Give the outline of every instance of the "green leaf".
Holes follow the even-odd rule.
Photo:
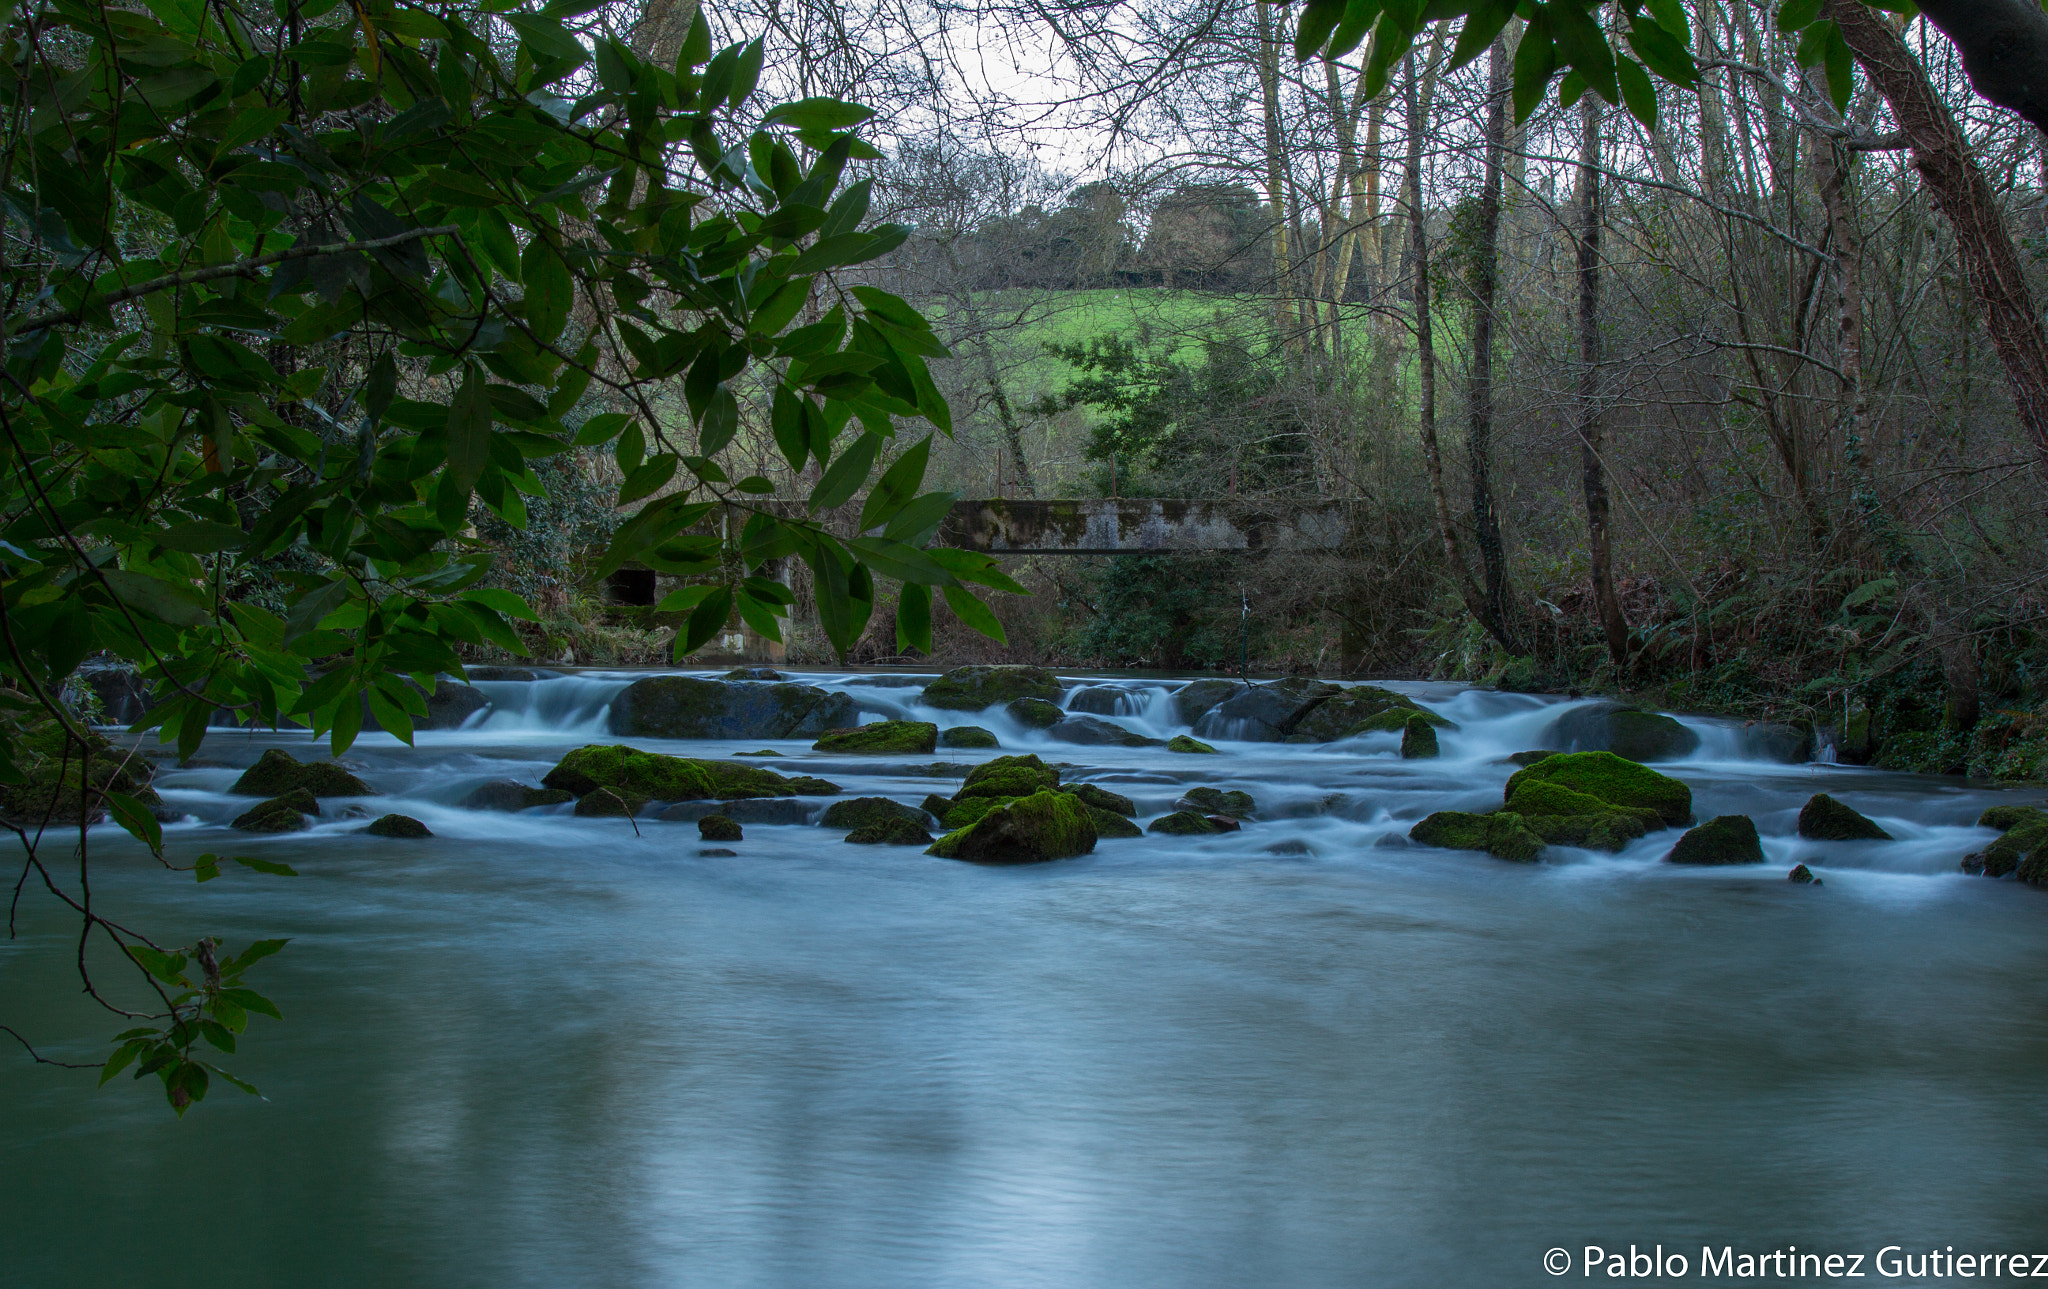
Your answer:
[[[880,450],[881,437],[872,431],[863,434],[832,462],[811,494],[808,504],[812,513],[835,509],[849,501],[866,481]]]
[[[133,1062],[146,1045],[139,1040],[130,1040],[122,1045],[104,1064],[97,1086],[103,1086]]]
[[[875,537],[858,537],[849,540],[847,545],[862,561],[884,576],[903,583],[946,586],[954,584],[955,580],[949,572],[930,558],[928,553],[907,545]]]
[[[629,472],[622,484],[616,504],[622,507],[651,494],[668,484],[675,474],[678,466],[678,457],[671,453],[662,453],[640,464]]]
[[[1298,20],[1294,44],[1295,59],[1299,62],[1304,62],[1311,58],[1321,49],[1344,16],[1347,0],[1308,0]]]
[[[588,56],[585,47],[557,21],[529,13],[509,12],[500,15],[518,34],[523,42],[538,56],[568,61],[572,66],[579,66]]]
[[[120,569],[102,568],[97,573],[118,600],[130,607],[174,626],[193,628],[209,625],[212,620],[212,603],[189,584],[173,583],[142,573]]]
[[[1649,78],[1642,66],[1630,58],[1623,56],[1617,59],[1617,74],[1620,90],[1631,114],[1650,132],[1656,133],[1659,121],[1657,96]]]
[[[239,527],[214,521],[194,520],[175,525],[155,535],[155,541],[168,548],[190,554],[206,554],[228,549],[238,549],[246,543],[248,537]]]
[[[1824,57],[1830,96],[1837,113],[1846,113],[1855,89],[1855,59],[1837,23],[1828,40]]]
[[[864,504],[858,526],[862,532],[887,523],[915,497],[922,484],[929,457],[932,436],[928,436],[900,455],[877,481]]]
[[[536,623],[542,620],[521,596],[511,591],[499,588],[477,587],[463,593],[463,600],[482,605],[508,617]]]
[[[181,974],[187,960],[183,954],[168,953],[145,946],[132,944],[124,947],[129,956],[151,976],[164,984],[183,987],[186,983]]]
[[[106,804],[118,825],[149,847],[153,853],[162,854],[162,829],[152,812],[133,796],[107,790],[103,795]]]
[[[949,607],[962,624],[979,633],[1000,643],[1006,643],[1006,635],[1000,623],[989,608],[962,586],[943,587],[943,593]]]
[[[350,696],[341,700],[333,711],[332,724],[328,730],[331,754],[338,758],[351,747],[361,731],[364,713],[363,704]]]
[[[297,876],[296,871],[287,864],[250,857],[236,856],[234,862],[255,871],[271,875],[290,876]],[[279,940],[278,944],[281,948],[283,942]],[[247,965],[246,959],[242,965]]]
[[[931,598],[929,586],[914,584],[903,584],[899,593],[896,623],[898,652],[906,652],[913,649],[928,655],[932,652]]]
[[[765,638],[778,643],[782,643],[780,624],[771,606],[743,590],[736,597],[736,605],[742,619],[748,627]]]
[[[560,336],[567,322],[574,296],[574,285],[568,266],[544,237],[535,236],[528,243],[523,253],[521,273],[524,284],[527,322],[542,343],[551,343]]]
[[[1515,12],[1515,0],[1477,0],[1466,17],[1452,55],[1448,70],[1455,71],[1469,64],[1491,47]]]
[[[465,367],[464,381],[450,405],[446,424],[447,468],[456,492],[465,499],[473,491],[477,480],[489,458],[489,444],[493,415],[486,383],[475,365]]]
[[[198,857],[193,866],[196,881],[202,883],[219,877],[219,858],[209,852]]]
[[[716,587],[692,610],[684,632],[680,635],[676,655],[678,660],[696,651],[723,627],[731,614],[733,597],[731,589],[727,587]]]
[[[763,125],[784,125],[801,130],[847,130],[866,121],[876,114],[874,109],[825,97],[813,97],[772,107],[763,117]]]
[[[1784,0],[1779,9],[1776,21],[1777,28],[1781,33],[1790,34],[1801,32],[1820,18],[1823,7],[1823,0]]]
[[[623,429],[635,420],[631,415],[620,413],[606,413],[590,417],[578,431],[574,439],[575,446],[597,446],[609,441],[619,434]]]
[[[934,492],[918,497],[903,507],[888,523],[883,535],[890,540],[921,547],[929,540],[950,513],[957,500],[957,494],[949,492]]]
[[[777,384],[773,395],[771,413],[772,432],[778,447],[793,472],[801,470],[809,453],[802,414],[801,397],[783,384]]]
[[[1513,71],[1513,103],[1517,123],[1525,122],[1540,104],[1548,92],[1551,77],[1556,65],[1556,51],[1551,39],[1548,22],[1540,12],[1528,22],[1517,50]]]

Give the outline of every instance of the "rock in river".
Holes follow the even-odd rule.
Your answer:
[[[265,752],[256,764],[242,774],[228,790],[233,795],[275,797],[296,789],[304,789],[315,797],[345,797],[373,795],[373,789],[333,760],[302,763],[281,749],[270,749]]]
[[[813,751],[833,753],[899,754],[930,754],[936,749],[939,731],[935,723],[886,720],[854,727],[826,731],[813,745]]]
[[[1055,703],[1038,697],[1027,697],[1014,700],[1005,705],[1005,711],[1020,724],[1030,728],[1045,729],[1060,723],[1067,714]]]
[[[1180,735],[1168,740],[1165,751],[1174,753],[1189,754],[1220,754],[1214,747],[1185,735]]]
[[[624,745],[589,745],[570,752],[542,779],[545,786],[569,791],[581,798],[601,788],[613,789],[623,797],[670,802],[715,798],[726,799],[837,794],[838,786],[814,778],[783,776],[762,768],[723,761],[696,760],[646,752]]]
[[[1292,733],[1296,723],[1318,704],[1343,692],[1342,687],[1303,677],[1293,677],[1245,689],[1240,686],[1237,694],[1211,709],[1194,724],[1193,734],[1205,738],[1217,737],[1250,741],[1278,741]]]
[[[422,822],[412,817],[399,814],[387,814],[375,820],[363,830],[370,835],[388,838],[417,839],[429,838],[434,835]]]
[[[714,814],[699,820],[698,825],[701,840],[707,842],[735,842],[743,840],[743,829],[738,822],[727,816],[720,814]]]
[[[1000,746],[999,738],[991,731],[981,726],[968,725],[949,728],[940,732],[938,746],[949,748],[996,748]]]
[[[1635,762],[1665,761],[1683,758],[1699,748],[1699,736],[1671,717],[1611,701],[1579,706],[1561,716],[1552,728],[1551,739],[1563,750],[1570,752],[1606,751]]]
[[[1060,697],[1062,688],[1055,674],[1045,668],[1013,665],[977,665],[954,668],[933,681],[924,689],[920,701],[927,706],[950,710],[977,711],[1022,698],[1035,698],[1052,702]]]
[[[1432,759],[1440,756],[1440,748],[1435,730],[1427,720],[1418,714],[1405,717],[1399,755],[1404,759]]]
[[[1056,789],[1060,781],[1059,772],[1034,754],[994,757],[971,770],[955,799],[971,797],[1025,797],[1041,791]]]
[[[302,788],[296,788],[284,794],[259,802],[232,821],[232,827],[240,830],[261,833],[280,833],[304,830],[308,827],[307,815],[319,815],[321,811],[317,801],[310,792]]]
[[[465,808],[514,812],[541,806],[564,804],[574,800],[574,794],[560,789],[538,788],[507,779],[491,781],[479,786],[466,796],[461,803]]]
[[[850,832],[844,840],[848,843],[894,845],[927,845],[933,840],[920,823],[905,818],[893,818],[865,825]]]
[[[926,821],[926,811],[882,797],[860,797],[833,803],[824,813],[821,822],[824,827],[833,828],[858,829],[891,820],[904,820],[923,826]]]
[[[978,821],[941,838],[926,852],[941,857],[989,864],[1013,864],[1043,862],[1090,853],[1096,845],[1097,831],[1085,805],[1072,795],[1045,790],[989,811]]]
[[[1161,746],[1160,740],[1141,735],[1111,721],[1088,715],[1069,715],[1048,729],[1049,736],[1056,740],[1084,746],[1119,746],[1130,747]]]
[[[1613,807],[1634,807],[1652,810],[1667,824],[1682,825],[1691,821],[1691,791],[1684,783],[1606,751],[1551,755],[1517,772],[1507,783],[1506,796],[1512,799],[1521,785],[1534,782],[1550,782],[1596,798]]]
[[[1686,832],[1666,857],[1667,863],[1696,865],[1734,865],[1762,863],[1764,859],[1759,836],[1753,821],[1746,815],[1729,815],[1717,817]]]
[[[1846,805],[1823,793],[1814,795],[1799,812],[1797,830],[1799,835],[1812,840],[1893,840],[1892,836],[1873,821]]]
[[[611,733],[623,737],[695,739],[758,739],[814,737],[828,730],[854,726],[860,712],[852,697],[803,684],[735,682],[666,675],[642,678],[627,687],[612,703],[609,719]]]
[[[1431,814],[1411,829],[1409,837],[1420,844],[1441,848],[1484,851],[1499,858],[1516,862],[1535,862],[1546,844],[1542,837],[1525,826],[1520,815],[1505,811],[1483,814],[1442,811]]]

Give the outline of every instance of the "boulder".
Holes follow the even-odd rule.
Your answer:
[[[624,745],[590,745],[570,751],[543,779],[544,786],[584,796],[600,788],[611,788],[625,796],[664,801],[827,795],[838,792],[837,785],[806,777],[786,777],[761,768],[722,761],[696,760],[643,751]]]
[[[933,839],[921,823],[901,818],[893,818],[865,825],[850,832],[844,839],[848,843],[895,845],[929,845]]]
[[[574,800],[574,794],[564,790],[532,787],[512,780],[496,780],[481,785],[466,796],[460,804],[465,808],[514,812],[536,807],[566,803]]]
[[[698,820],[700,840],[707,842],[735,842],[743,840],[743,830],[740,823],[729,817],[721,814],[714,814]]]
[[[1588,793],[1578,791],[1559,782],[1530,778],[1517,784],[1505,797],[1504,809],[1523,816],[1574,817],[1616,814],[1635,819],[1646,830],[1658,830],[1667,826],[1662,814],[1655,808],[1613,805]]]
[[[1242,822],[1232,816],[1216,814],[1204,816],[1214,827],[1219,832],[1234,832],[1241,831]]]
[[[655,814],[656,819],[667,822],[694,822],[713,815],[723,815],[743,824],[801,825],[808,824],[813,806],[801,800],[792,798],[759,798],[728,801],[694,801],[677,803],[667,806]]]
[[[1400,754],[1403,759],[1433,759],[1441,754],[1435,730],[1428,721],[1419,716],[1411,715],[1406,718],[1401,739]]]
[[[321,814],[317,800],[306,789],[300,788],[258,803],[232,821],[231,826],[240,830],[261,833],[281,833],[305,830],[309,825],[305,816]]]
[[[1074,795],[1092,809],[1098,809],[1132,817],[1137,813],[1135,803],[1128,798],[1091,783],[1076,783],[1063,786],[1060,790]]]
[[[1814,795],[1802,808],[1798,817],[1797,831],[1800,836],[1813,840],[1832,841],[1855,840],[1894,840],[1881,826],[1825,793]]]
[[[1521,767],[1533,765],[1558,753],[1548,750],[1529,750],[1515,753],[1505,758],[1508,762]]]
[[[953,668],[926,686],[919,701],[927,706],[949,710],[978,711],[1026,697],[1054,701],[1061,696],[1062,688],[1055,674],[1042,667],[1009,665],[977,665]]]
[[[996,748],[1000,746],[999,738],[991,731],[983,727],[970,725],[949,728],[941,731],[938,737],[938,746],[949,748]]]
[[[1597,702],[1576,707],[1562,715],[1551,730],[1550,738],[1560,750],[1571,752],[1604,751],[1638,762],[1681,759],[1699,748],[1699,736],[1671,717],[1615,702]]]
[[[987,797],[966,797],[947,803],[945,809],[937,815],[942,827],[950,831],[965,827],[977,821],[991,811],[1023,798],[1016,796],[991,796]]]
[[[302,763],[280,748],[265,751],[256,764],[243,773],[228,790],[231,795],[275,797],[301,787],[316,797],[345,797],[374,795],[373,789],[336,762],[322,761]]]
[[[1070,712],[1104,716],[1112,716],[1123,714],[1122,710],[1129,692],[1117,686],[1089,686],[1076,689],[1068,699],[1066,710]]]
[[[1550,844],[1618,853],[1649,830],[1640,819],[1617,813],[1604,813],[1593,815],[1548,816],[1522,816],[1523,826]]]
[[[928,754],[936,750],[939,728],[933,723],[892,720],[827,731],[813,745],[813,751],[836,753],[889,754]]]
[[[745,751],[730,753],[734,756],[755,758],[768,757],[779,758],[785,755],[778,750],[764,748],[751,751]]]
[[[761,666],[736,667],[723,675],[722,680],[733,681],[775,682],[789,679],[785,674],[771,667]]]
[[[617,736],[686,739],[753,739],[805,737],[856,724],[860,710],[850,696],[802,684],[735,682],[670,675],[646,677],[631,684],[614,699],[609,714],[609,730]]]
[[[1165,750],[1172,753],[1193,754],[1220,754],[1214,747],[1188,736],[1183,735],[1172,738],[1167,742]]]
[[[973,797],[1023,797],[1058,788],[1060,779],[1059,772],[1034,754],[995,757],[975,767],[969,773],[955,799]]]
[[[1133,820],[1118,812],[1089,805],[1084,801],[1084,805],[1096,829],[1098,839],[1123,839],[1143,836],[1143,831]]]
[[[1205,815],[1218,815],[1246,819],[1251,818],[1257,811],[1256,801],[1247,793],[1240,790],[1223,791],[1210,787],[1196,787],[1189,790],[1173,804],[1177,811],[1190,811]]]
[[[1683,825],[1691,821],[1691,791],[1684,783],[1608,752],[1596,751],[1552,755],[1519,771],[1508,780],[1505,796],[1512,798],[1523,783],[1550,782],[1592,796],[1612,806],[1653,809],[1668,825]]]
[[[1130,747],[1161,746],[1160,740],[1141,735],[1113,722],[1089,715],[1070,715],[1049,729],[1048,734],[1055,740],[1083,746],[1119,746]]]
[[[1211,835],[1221,831],[1209,817],[1195,811],[1181,810],[1160,817],[1147,826],[1146,831],[1167,835]]]
[[[429,838],[434,835],[420,820],[400,814],[387,814],[370,823],[363,831],[374,836],[389,838],[416,839]]]
[[[1254,686],[1215,706],[1194,723],[1193,734],[1204,738],[1217,737],[1247,741],[1279,741],[1293,732],[1295,725],[1320,703],[1343,692],[1341,687],[1307,678],[1291,677],[1283,680]]]
[[[2048,823],[2048,812],[2033,806],[1994,806],[1983,811],[1977,821],[1977,826],[2007,831],[2024,826]]]
[[[1361,685],[1344,689],[1314,706],[1295,725],[1291,733],[1308,741],[1329,742],[1373,731],[1401,731],[1411,717],[1419,717],[1434,725],[1450,727],[1452,722],[1425,709],[1407,697],[1375,686]]]
[[[1015,720],[1029,728],[1046,729],[1058,723],[1067,715],[1056,703],[1035,697],[1027,697],[1014,700],[1005,705],[1005,711]]]
[[[1249,687],[1243,682],[1216,679],[1196,680],[1173,693],[1172,697],[1176,717],[1180,723],[1192,726],[1204,715],[1221,703],[1245,691]]]
[[[2048,812],[2025,806],[2004,806],[1989,808],[1980,815],[1979,826],[2003,829],[2003,835],[1984,850],[1965,859],[1965,871],[1981,872],[1985,876],[1999,878],[2015,872],[2038,856],[2048,860]]]
[[[1085,805],[1072,796],[1047,789],[990,811],[977,822],[947,834],[932,845],[927,852],[940,857],[981,863],[1008,864],[1042,862],[1086,854],[1094,849],[1098,833]]]
[[[613,789],[600,787],[578,798],[573,813],[579,817],[612,818],[631,818],[649,803],[650,798]]]
[[[824,812],[821,822],[824,827],[833,828],[856,829],[891,820],[906,820],[922,826],[926,821],[926,811],[882,797],[861,797],[835,802]]]
[[[928,794],[921,803],[921,807],[927,815],[935,819],[943,820],[944,816],[954,803],[950,798],[941,797],[936,794]]]
[[[122,751],[103,735],[85,729],[83,744],[52,720],[36,720],[15,739],[14,754],[21,782],[0,785],[0,819],[21,828],[77,827],[82,809],[88,824],[102,822],[106,813],[97,792],[114,791],[135,797],[162,821],[181,817],[164,804],[149,784],[155,768],[140,755]],[[95,793],[83,793],[83,783],[88,777]],[[89,766],[89,774],[81,775],[81,765]]]
[[[1753,821],[1743,814],[1716,817],[1685,832],[1665,859],[1668,863],[1693,865],[1734,865],[1762,863],[1764,859],[1759,836]]]
[[[1487,814],[1441,811],[1428,816],[1410,829],[1409,838],[1421,844],[1440,848],[1484,851],[1496,857],[1515,862],[1535,862],[1546,844],[1542,837],[1525,826],[1520,815],[1504,811]]]
[[[1806,864],[1801,863],[1796,865],[1788,874],[1788,882],[1799,884],[1823,885],[1823,880],[1815,876]]]
[[[471,685],[447,679],[438,679],[431,694],[426,695],[427,715],[414,718],[414,729],[437,730],[459,729],[475,714],[491,706],[490,700],[479,690]],[[366,726],[374,728],[374,723],[366,720]]]
[[[1780,763],[1791,764],[1805,763],[1811,760],[1815,733],[1811,725],[1774,722],[1751,722],[1744,727],[1743,738],[1746,748],[1752,755]]]

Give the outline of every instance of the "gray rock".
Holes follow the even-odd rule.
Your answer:
[[[1242,682],[1214,679],[1205,679],[1192,682],[1172,695],[1176,714],[1180,723],[1192,726],[1204,715],[1221,703],[1245,691],[1246,687]]]
[[[1048,728],[1060,722],[1066,715],[1056,703],[1033,697],[1026,697],[1014,700],[1005,705],[1005,710],[1013,719],[1028,727],[1043,729]]]
[[[1068,712],[1107,716],[1119,715],[1123,703],[1129,696],[1127,691],[1119,687],[1109,686],[1089,686],[1077,689],[1072,693],[1067,706]]]
[[[490,706],[488,698],[479,690],[470,685],[450,680],[438,679],[434,691],[427,698],[427,717],[415,719],[415,729],[442,730],[461,728],[474,714]]]
[[[862,797],[836,802],[826,809],[821,820],[822,826],[830,828],[858,829],[891,821],[905,821],[921,827],[929,821],[924,810],[881,797]]]
[[[433,837],[431,831],[420,821],[411,817],[398,814],[387,814],[375,820],[363,830],[370,835],[388,838],[419,839]]]
[[[564,790],[533,787],[509,779],[491,781],[479,786],[464,798],[460,804],[466,808],[514,812],[541,806],[567,803],[574,800],[574,795]]]
[[[1802,764],[1811,760],[1814,738],[1812,727],[1784,723],[1754,722],[1744,727],[1743,740],[1747,750],[1756,756],[1784,764]]]
[[[681,676],[653,676],[632,683],[614,700],[609,717],[611,733],[623,737],[769,739],[815,736],[827,730],[855,725],[859,710],[848,696],[801,684],[721,681]]]
[[[1049,729],[1048,735],[1056,740],[1084,746],[1119,746],[1134,747],[1163,745],[1160,740],[1138,734],[1112,722],[1088,715],[1070,715]]]
[[[1569,752],[1606,751],[1636,762],[1675,760],[1691,754],[1699,745],[1699,736],[1671,717],[1610,701],[1579,706],[1561,716],[1552,728],[1550,739],[1558,749]]]
[[[1341,687],[1305,678],[1292,678],[1256,686],[1215,706],[1195,723],[1193,734],[1198,738],[1218,738],[1248,741],[1282,741],[1308,712],[1327,699],[1343,692]]]

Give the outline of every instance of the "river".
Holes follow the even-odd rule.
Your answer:
[[[1958,858],[1996,835],[1972,823],[1986,804],[2040,799],[1945,779],[1752,758],[1740,727],[1697,719],[1701,750],[1664,768],[1693,786],[1697,816],[1753,815],[1769,862],[1739,869],[1682,869],[1660,862],[1677,833],[1652,833],[1618,856],[1554,849],[1536,866],[1406,844],[1406,829],[1431,810],[1497,806],[1512,752],[1536,745],[1568,701],[1425,684],[1392,684],[1458,723],[1436,761],[1401,761],[1393,734],[1328,746],[1220,742],[1220,757],[1059,744],[1004,717],[916,708],[920,676],[802,676],[859,694],[869,711],[984,725],[1161,815],[1193,783],[1250,791],[1260,817],[1235,834],[1104,841],[1085,858],[1014,868],[970,867],[902,847],[849,846],[820,826],[749,824],[734,857],[702,857],[694,824],[469,811],[454,804],[485,779],[537,779],[568,748],[599,740],[624,673],[483,684],[495,705],[459,731],[365,738],[345,759],[434,840],[375,840],[342,818],[284,837],[245,837],[224,826],[248,802],[223,790],[267,746],[307,751],[304,737],[222,731],[158,785],[188,821],[166,828],[175,859],[212,849],[290,862],[296,879],[232,871],[206,886],[160,872],[117,831],[96,829],[96,895],[152,930],[293,939],[258,975],[289,1021],[254,1021],[234,1070],[262,1086],[263,1101],[223,1088],[176,1122],[156,1087],[0,1062],[0,1281],[10,1285],[975,1287],[1540,1286],[1546,1250],[1664,1245],[1699,1264],[1700,1247],[1874,1254],[1882,1248],[2048,1253],[2048,1117],[2047,894],[1959,873]],[[99,1060],[115,1024],[84,1005],[64,970],[72,928],[36,899],[0,956],[1,1017],[67,1060]],[[978,761],[989,751],[882,760],[818,755],[792,740],[770,766],[913,803],[952,784],[913,772],[930,760]],[[1872,816],[1899,840],[1820,844],[1794,835],[1798,806],[1822,790]],[[1171,682],[1127,677],[1117,720],[1143,734],[1172,735]],[[634,742],[653,750],[721,757],[754,744]],[[1784,880],[1801,860],[1826,879],[1816,888]]]

